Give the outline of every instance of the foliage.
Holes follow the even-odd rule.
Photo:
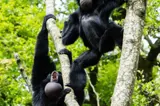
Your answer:
[[[34,48],[36,36],[41,25],[44,14],[44,10],[40,8],[39,7],[38,9],[36,5],[31,5],[31,3],[30,2],[26,0],[22,1],[18,0],[1,0],[0,3],[0,24],[1,22],[0,31],[0,45],[1,49],[0,54],[0,82],[1,86],[0,91],[0,105],[5,106],[11,105],[13,106],[17,106],[18,104],[22,106],[27,106],[27,104],[31,103],[31,95],[28,91],[24,81],[20,75],[17,65],[14,58],[14,53],[17,52],[20,56],[23,62],[24,62],[24,66],[26,73],[30,76],[31,72],[31,68],[33,63]]]
[[[156,102],[156,106],[160,105],[159,104],[159,101],[157,97],[158,94],[159,96],[160,88],[160,83],[158,79],[153,79],[153,80],[147,83],[141,83],[144,81],[140,80],[137,80],[135,84],[134,92],[132,98],[133,98],[133,102],[132,106],[139,106],[137,105],[141,104],[141,106],[145,106],[153,100],[157,101]]]
[[[36,36],[41,26],[43,18],[45,15],[45,7],[41,0],[35,1],[37,0],[1,0],[0,3],[0,63],[0,106],[9,106],[7,105],[16,106],[31,106],[31,95],[27,87],[18,70],[18,68],[13,55],[15,52],[19,54],[22,60],[24,68],[27,74],[30,78],[33,61],[34,49],[35,44],[36,40]],[[101,60],[98,65],[98,80],[95,86],[97,92],[99,93],[101,106],[110,106],[110,99],[112,95],[116,79],[118,67],[119,67],[120,55],[120,50],[116,48],[114,52],[107,53],[102,56]],[[133,101],[132,106],[144,106],[150,101],[147,99],[153,95],[157,95],[160,96],[160,83],[159,78],[160,80],[159,74],[160,66],[154,66],[152,70],[153,70],[153,81],[142,84],[143,79],[136,81],[133,96],[132,95]],[[159,32],[160,20],[157,18],[160,17],[160,12],[157,11],[160,7],[160,3],[159,5],[160,0],[148,0],[148,4],[146,18],[146,22],[144,30],[144,34],[145,36],[149,35],[153,37]],[[72,0],[65,0],[67,1],[62,0],[60,6],[56,8],[55,12],[57,19],[57,25],[61,30],[63,27],[63,23],[67,18],[70,13],[74,11],[77,7],[76,3]],[[78,39],[74,44],[67,47],[73,54],[73,59],[77,58],[83,52],[88,49],[82,43],[81,39]],[[59,71],[60,67],[57,55],[55,53],[55,49],[53,44],[50,40],[50,54],[54,59]],[[142,41],[143,45],[149,45],[144,49],[147,49],[147,52],[143,52],[143,56],[146,57],[150,48],[149,44]],[[140,90],[140,84],[142,90],[146,90],[150,95],[147,97],[143,95]],[[119,23],[123,23],[123,20],[115,20]],[[119,16],[121,14],[115,13],[115,16]],[[60,3],[59,0],[57,0],[56,4]],[[87,103],[86,106],[90,106]]]
[[[102,57],[102,61],[100,61],[98,66],[99,68],[98,67],[99,72],[98,77],[98,81],[96,85],[97,92],[99,92],[100,100],[101,98],[101,103],[105,103],[108,106],[110,105],[110,99],[113,93],[113,91],[116,79],[118,67],[119,67],[119,58],[116,57],[119,57],[119,54],[109,55],[106,54],[106,55]]]

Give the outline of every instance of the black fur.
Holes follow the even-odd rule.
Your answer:
[[[113,50],[116,44],[117,45],[121,48],[122,44],[123,34],[123,28],[120,26],[114,23],[113,21],[109,20],[109,17],[111,13],[115,8],[120,6],[121,5],[125,2],[127,1],[123,0],[92,0],[93,4],[92,7],[93,8],[88,11],[82,11],[80,7],[73,13],[69,16],[69,20],[65,22],[64,28],[62,34],[62,40],[64,45],[68,45],[74,43],[80,35],[82,39],[85,46],[89,48],[89,50],[80,55],[72,64],[70,75],[70,81],[69,86],[71,86],[74,90],[78,89],[82,91],[84,89],[86,82],[86,75],[84,71],[81,71],[85,68],[94,65],[98,63],[102,54]],[[78,5],[80,6],[80,0],[77,0]]]
[[[60,97],[53,100],[52,98],[52,100],[48,98],[47,97],[44,92],[45,85],[49,82],[50,82],[50,78],[51,78],[50,74],[57,69],[53,61],[51,61],[48,55],[48,32],[46,28],[46,21],[50,18],[54,18],[54,16],[52,15],[47,15],[44,19],[43,23],[42,28],[37,37],[37,42],[35,50],[34,62],[32,72],[32,80],[33,96],[33,106],[65,106],[64,102],[64,98],[66,94],[70,92],[70,89],[64,89],[61,93]],[[58,82],[56,83],[60,83],[62,86],[63,88],[63,82],[62,77],[60,71],[58,77]],[[71,57],[71,53],[69,53],[69,54],[64,51],[61,51],[61,53],[65,53],[69,55],[67,56]],[[71,59],[70,61],[72,61]]]

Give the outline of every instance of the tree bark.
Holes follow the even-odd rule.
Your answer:
[[[51,18],[52,19],[48,19],[47,22],[47,28],[49,32],[50,33],[54,43],[56,50],[57,53],[61,50],[65,48],[65,47],[62,43],[62,41],[60,31],[56,25],[55,22],[55,20]],[[60,60],[61,68],[62,75],[63,79],[63,84],[65,85],[69,83],[69,79],[70,65],[69,59],[67,55],[63,54],[58,54],[59,60]],[[73,90],[68,94],[67,94],[65,98],[65,102],[67,106],[79,106],[76,100],[75,99],[74,95]],[[54,12],[54,0],[46,0],[46,14],[53,14]],[[63,87],[66,88],[66,86]]]
[[[138,65],[139,56],[139,52],[141,41],[142,32],[144,24],[144,20],[146,7],[146,0],[129,0],[128,3],[128,5],[126,17],[124,27],[124,31],[123,44],[121,57],[120,64],[120,68],[119,68],[117,80],[114,91],[111,101],[111,106],[130,106],[131,102],[131,98],[134,86],[135,76],[136,78],[136,73]]]

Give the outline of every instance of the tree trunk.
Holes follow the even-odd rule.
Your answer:
[[[120,66],[118,74],[117,80],[114,91],[111,101],[111,106],[130,106],[131,102],[131,98],[134,86],[135,76],[136,78],[136,73],[138,65],[139,56],[139,52],[141,41],[142,32],[144,24],[145,11],[146,7],[146,1],[144,0],[129,0],[128,3],[128,7],[125,22],[124,27],[124,31],[123,44],[121,57]]]

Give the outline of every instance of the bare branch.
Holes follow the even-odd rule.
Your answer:
[[[27,86],[31,94],[32,94],[32,89],[31,82],[30,82],[28,77],[26,73],[25,72],[23,67],[19,56],[18,53],[15,53],[14,56],[16,60],[20,73],[22,77],[26,83]]]
[[[54,19],[48,19],[47,24],[47,28],[49,32],[50,33],[56,49],[57,54],[60,50],[61,50],[65,48],[65,47],[62,43],[62,41],[60,31],[57,27]],[[69,79],[70,65],[69,59],[67,55],[63,54],[58,54],[61,65],[61,70],[63,78],[63,81],[64,85],[65,85],[69,83]],[[75,99],[74,94],[72,89],[72,93],[71,91],[70,93],[66,95],[65,100],[66,105],[69,106],[79,106],[76,100]],[[53,14],[54,12],[54,0],[46,0],[46,12],[47,16],[49,14]],[[66,88],[66,86],[63,87]]]
[[[151,36],[155,37],[154,38],[160,39],[160,37],[155,34]]]
[[[157,57],[160,52],[160,39],[156,40],[156,42],[154,43],[154,47],[151,47],[151,48],[148,54],[147,59],[150,61],[155,61]]]
[[[143,38],[148,41],[149,45],[152,47],[154,47],[154,45],[150,39],[148,35]]]
[[[87,72],[86,71],[87,78],[90,85],[93,91],[96,96],[97,106],[100,106],[99,100],[99,96],[94,87],[91,81],[90,82],[90,78]]]

